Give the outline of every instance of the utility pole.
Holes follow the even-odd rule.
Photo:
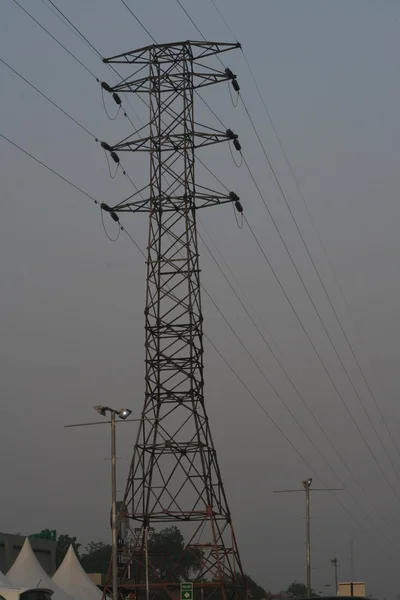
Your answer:
[[[117,525],[116,502],[116,447],[115,424],[115,411],[111,409],[110,417],[111,415],[111,460],[112,468],[111,466],[112,476],[111,474],[112,482],[112,556],[113,578],[112,584],[113,590],[113,600],[117,600],[118,596],[118,580],[117,557]]]
[[[200,123],[195,113],[195,103],[203,88],[222,83],[230,85],[238,92],[239,85],[233,72],[223,66],[219,55],[241,46],[236,44],[201,41],[185,41],[144,47],[102,60],[107,64],[117,67],[123,79],[112,87],[103,82],[102,87],[120,104],[120,94],[127,94],[133,100],[139,95],[149,107],[148,124],[116,144],[102,143],[112,160],[118,164],[120,153],[128,153],[130,160],[138,153],[148,152],[149,159],[145,182],[138,181],[145,169],[138,167],[135,177],[136,192],[113,206],[101,206],[117,222],[121,213],[128,213],[138,219],[141,213],[148,213],[148,230],[145,323],[145,394],[141,420],[125,491],[122,511],[130,529],[140,526],[145,532],[150,525],[157,524],[167,527],[184,523],[186,544],[173,566],[166,555],[167,572],[161,581],[147,553],[146,535],[137,538],[137,543],[130,545],[127,539],[121,550],[124,554],[125,574],[121,574],[120,585],[127,591],[133,592],[138,600],[147,599],[150,592],[163,592],[173,597],[179,585],[183,565],[196,556],[202,565],[193,582],[194,589],[202,589],[206,600],[216,593],[224,600],[234,600],[244,595],[245,582],[231,516],[222,480],[204,399],[203,328],[199,255],[197,232],[197,210],[232,202],[239,212],[244,211],[235,192],[215,191],[199,183],[194,174],[198,149],[225,142],[240,152],[238,137],[231,129],[221,130]]]
[[[315,488],[311,489],[312,477],[302,481],[303,489],[276,490],[274,493],[292,493],[305,492],[306,504],[306,584],[308,597],[311,597],[312,586],[311,585],[311,529],[310,506],[310,492],[321,492],[342,491],[342,488]]]
[[[334,568],[335,580],[335,587],[336,595],[338,595],[338,561],[336,557],[330,560]]]
[[[351,590],[351,594],[350,594],[353,598],[354,594],[354,543],[352,539],[350,542],[350,560]]]
[[[311,477],[308,479],[303,481],[303,486],[305,490],[306,498],[306,554],[307,578],[306,576],[307,584],[308,596],[311,597],[311,546],[310,523],[310,488],[312,481]]]
[[[107,424],[111,424],[111,504],[112,502],[111,515],[112,543],[112,584],[113,600],[118,600],[118,577],[117,554],[117,522],[116,499],[116,414],[121,420],[130,422],[135,421],[140,421],[140,419],[128,419],[132,411],[126,408],[120,409],[115,409],[105,406],[97,405],[93,407],[101,416],[105,416],[108,412],[110,415],[110,421],[95,422],[89,423],[84,423],[65,425],[66,428]]]

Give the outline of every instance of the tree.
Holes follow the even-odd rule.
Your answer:
[[[251,598],[254,600],[262,600],[267,598],[269,594],[264,588],[259,585],[248,575],[244,573],[244,578],[247,585],[249,596]]]
[[[80,557],[79,554],[79,549],[82,545],[77,541],[77,537],[72,537],[67,534],[62,534],[57,538],[56,555],[56,565],[58,569],[63,560],[71,544],[72,545],[76,554],[79,560]]]
[[[85,547],[86,552],[81,557],[81,563],[84,570],[88,573],[107,573],[112,551],[111,545],[100,542],[91,542]]]
[[[176,526],[171,526],[151,535],[148,542],[149,562],[153,571],[152,579],[165,579],[169,573],[173,572],[175,581],[190,581],[195,573],[200,569],[201,563],[201,551],[193,552],[186,552],[182,555],[185,546],[185,542],[182,533]]]
[[[308,591],[307,586],[303,583],[299,583],[301,582],[294,581],[287,589],[287,593],[294,598],[304,598],[308,597]],[[316,597],[316,595],[312,589],[311,591],[311,595],[312,597]]]

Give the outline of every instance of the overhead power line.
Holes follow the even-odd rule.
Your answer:
[[[101,83],[101,80],[74,54],[64,45],[45,27],[28,11],[16,0],[11,0],[34,22],[52,39],[64,50],[83,68],[94,78],[97,83]],[[81,32],[73,24],[60,10],[52,1],[52,5],[68,23],[68,27],[83,41],[93,50],[98,58],[102,58],[101,54]],[[116,69],[109,65],[106,67],[111,71],[115,81],[118,81],[115,74],[119,75]],[[136,130],[135,125],[125,110],[123,110],[123,114],[129,121],[134,130]],[[140,120],[134,108],[128,98],[128,101],[137,119]],[[54,10],[51,9],[49,5],[43,2],[46,7],[54,13]]]
[[[0,62],[2,63],[11,71],[32,88],[49,102],[78,126],[89,135],[97,142],[98,138],[84,126],[62,108],[54,101],[45,94],[23,76],[4,60],[5,59],[0,58]]]
[[[16,0],[11,0],[32,20],[43,30],[65,51],[83,68],[99,83],[99,80],[95,74],[78,58],[65,46],[54,36],[28,11]]]
[[[96,143],[101,143],[98,137],[90,131],[76,119],[49,97],[12,67],[7,62],[0,58],[0,62],[1,62],[23,81],[49,102],[63,114],[79,127],[86,133],[92,137]],[[121,167],[123,175],[126,176],[135,189],[139,191],[129,174],[123,166],[121,161],[119,160],[114,176],[111,173],[109,159],[106,153],[106,157],[109,170],[110,176],[113,180],[117,172],[119,166]]]
[[[243,217],[256,243],[263,255],[273,275],[284,295],[314,351],[318,359],[341,401],[346,411],[350,417],[358,432],[382,475],[398,501],[400,502],[400,499],[392,484],[388,478],[365,436],[356,420],[352,414],[334,380],[314,343],[295,308],[277,274],[272,264],[268,258],[258,238],[246,217]]]
[[[78,186],[52,168],[47,165],[42,161],[13,141],[9,138],[0,132],[0,137],[2,138],[12,145],[53,174],[71,186],[91,200],[96,204],[100,204],[98,200]]]
[[[347,308],[359,337],[361,340],[361,335],[345,295],[327,251],[316,225],[290,161],[265,100],[263,96],[252,68],[243,48],[241,48],[242,54],[258,94],[273,130],[300,197],[301,198],[318,240],[326,258],[338,288]],[[400,456],[400,450],[389,427],[376,398],[366,377],[363,369],[345,330],[324,283],[306,242],[294,216],[286,197],[281,190],[283,198],[288,208],[294,223],[309,256],[321,285],[337,320],[360,373],[378,412],[384,426],[399,456]],[[257,130],[252,122],[253,128],[257,136],[258,140],[276,180],[277,180],[275,172],[266,153],[264,145],[259,135]],[[231,28],[220,10],[217,6],[215,0],[211,0],[215,9],[232,35],[235,36]]]
[[[200,233],[198,233],[199,237],[205,246],[232,291],[261,337],[265,344],[280,367],[283,373],[306,409],[310,416],[317,425],[319,429],[349,474],[363,494],[386,523],[391,528],[393,525],[382,512],[371,497],[347,463],[345,459],[335,445],[322,426],[319,420],[311,409],[281,360],[268,341],[251,315],[224,271],[220,264]],[[227,268],[241,290],[253,311],[256,312],[250,300],[228,265],[221,255]],[[318,448],[315,448],[340,483],[345,486],[343,481],[336,471],[321,453]],[[282,403],[298,425],[301,426],[284,401],[279,397]],[[347,490],[350,495],[360,508],[362,507],[359,502],[351,491]],[[267,333],[277,348],[277,345],[268,331]],[[203,227],[212,242],[211,238],[203,223]],[[308,438],[314,447],[314,442]]]
[[[176,0],[177,3],[181,8],[195,28],[202,38],[204,40],[206,40],[205,36],[203,34],[200,29],[192,18],[188,12],[182,4],[180,0]]]
[[[149,31],[141,21],[131,9],[125,1],[126,0],[121,0],[122,3],[129,12],[147,34],[152,40],[155,43],[157,43],[156,39],[155,39]]]
[[[100,59],[104,59],[102,55],[96,48],[84,35],[66,16],[58,7],[52,0],[47,0],[53,7],[65,20],[76,32],[85,42],[94,52]]]
[[[369,413],[344,363],[313,299],[308,289],[291,253],[259,187],[257,186],[260,196],[291,262],[313,307],[339,361],[364,412],[392,467],[400,480],[400,474],[387,450]],[[267,154],[264,148],[266,159],[283,198],[302,241],[317,277],[351,352],[372,398],[374,398],[372,391],[365,377],[362,369],[330,297],[303,236],[275,171]],[[253,129],[262,146],[262,142],[253,120],[246,105],[241,97],[242,102]],[[248,163],[244,158],[244,162],[254,183],[256,183],[254,176],[251,171]],[[389,432],[387,425],[386,428]]]

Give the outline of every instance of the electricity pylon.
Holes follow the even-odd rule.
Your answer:
[[[149,213],[149,228],[145,319],[146,383],[145,399],[120,517],[121,527],[119,541],[119,589],[133,592],[137,598],[166,592],[175,599],[183,577],[194,582],[194,596],[206,600],[213,595],[222,600],[245,597],[245,587],[239,554],[204,401],[203,324],[196,216],[197,209],[233,202],[240,213],[242,208],[236,193],[216,192],[195,182],[195,152],[198,148],[229,141],[240,151],[239,138],[230,130],[220,131],[198,123],[195,119],[195,95],[199,89],[229,80],[236,91],[240,87],[231,69],[214,69],[206,63],[209,58],[240,46],[236,44],[186,41],[145,47],[103,60],[129,69],[126,77],[114,87],[102,84],[120,104],[119,93],[143,94],[150,109],[148,125],[116,145],[102,144],[117,164],[120,152],[148,152],[150,157],[150,184],[114,207],[102,205],[116,221],[120,212]],[[187,541],[184,550],[178,556],[151,557],[148,541],[150,528],[178,524]]]

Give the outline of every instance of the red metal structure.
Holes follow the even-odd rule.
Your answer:
[[[104,60],[126,70],[122,82],[109,89],[111,93],[142,94],[150,109],[149,125],[119,143],[106,147],[116,161],[120,152],[148,152],[150,157],[150,184],[113,208],[106,207],[111,212],[149,213],[149,234],[147,254],[147,282],[145,315],[146,383],[145,400],[120,517],[118,588],[139,597],[159,595],[177,596],[182,578],[182,565],[188,565],[185,578],[194,581],[194,598],[227,600],[245,597],[243,573],[230,513],[204,402],[203,325],[196,213],[198,209],[233,202],[238,210],[242,210],[236,193],[216,192],[195,182],[195,152],[197,148],[229,141],[240,151],[240,144],[231,130],[221,131],[199,124],[195,118],[195,96],[201,88],[222,82],[230,82],[238,89],[235,75],[228,68],[214,69],[208,64],[210,58],[238,47],[240,45],[206,42],[181,42],[146,47]],[[177,525],[185,536],[186,544],[179,556],[165,556],[166,569],[159,568],[163,557],[150,556],[148,540],[152,527]]]

